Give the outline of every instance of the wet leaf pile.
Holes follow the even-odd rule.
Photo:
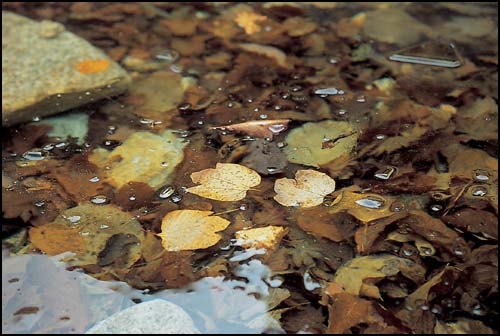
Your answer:
[[[2,3],[3,8],[39,20],[48,19],[63,23],[68,29],[101,48],[130,72],[135,81],[129,91],[121,96],[92,104],[55,118],[70,120],[73,114],[87,115],[57,131],[59,121],[49,118],[2,130],[2,242],[14,254],[74,252],[65,261],[98,279],[124,281],[136,288],[151,290],[181,288],[204,278],[245,279],[256,262],[268,266],[260,288],[247,288],[245,293],[258,304],[266,304],[267,315],[254,318],[233,317],[245,330],[328,333],[498,333],[498,69],[497,4],[447,3],[422,4],[416,3],[176,3],[162,3]],[[79,65],[79,70],[91,76],[107,66],[99,60],[89,60]],[[213,306],[219,317],[230,313],[228,303]],[[415,62],[389,60],[392,54],[411,56]],[[425,59],[411,53],[414,45],[425,51]],[[437,60],[448,60],[444,66],[428,65]]]

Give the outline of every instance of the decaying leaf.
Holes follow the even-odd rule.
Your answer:
[[[326,238],[336,242],[339,242],[347,240],[353,236],[357,223],[353,217],[344,213],[330,214],[327,207],[312,207],[314,208],[298,209],[295,213],[298,226],[305,231],[312,234],[317,237]]]
[[[167,214],[162,221],[162,230],[159,235],[162,239],[163,245],[167,251],[176,251],[202,249],[215,245],[222,237],[215,232],[224,230],[231,223],[227,220],[218,216],[210,216],[214,213],[211,211],[187,210],[175,210]]]
[[[55,255],[65,252],[72,252],[76,254],[71,264],[80,266],[101,264],[101,266],[107,266],[112,264],[116,267],[123,268],[128,268],[140,258],[141,243],[144,238],[144,232],[139,222],[132,216],[111,205],[96,205],[88,203],[66,210],[51,223],[38,227],[31,228],[29,233],[30,239],[34,246],[50,255]]]
[[[367,280],[381,279],[390,276],[395,275],[400,272],[405,276],[415,282],[419,282],[425,276],[425,269],[421,266],[408,259],[401,258],[387,254],[374,255],[358,257],[353,259],[336,271],[333,282],[341,286],[347,294],[362,295],[381,299],[379,290],[375,285],[364,282]]]
[[[243,133],[252,136],[262,138],[273,138],[273,136],[282,132],[286,130],[290,119],[278,119],[276,120],[255,120],[242,123],[214,127],[210,127],[210,129],[215,129],[226,130],[238,133]]]
[[[256,172],[242,165],[226,163],[217,163],[216,168],[207,169],[191,174],[192,182],[201,184],[200,186],[190,187],[187,191],[202,197],[222,201],[237,201],[245,198],[247,190],[260,184],[261,180],[260,175]]]
[[[275,142],[270,142],[264,139],[257,139],[251,142],[249,149],[250,153],[246,155],[241,164],[255,170],[259,173],[265,175],[269,175],[282,173],[284,168],[287,166],[288,162],[285,155]]]
[[[377,194],[367,193],[357,193],[349,191],[344,191],[332,202],[330,210],[331,213],[336,213],[341,211],[345,211],[359,220],[365,223],[390,216],[394,213],[389,209],[392,202],[391,198],[387,196],[383,197]]]
[[[400,319],[409,327],[413,330],[419,333],[432,333],[434,324],[433,322],[435,317],[428,311],[421,309],[421,306],[427,304],[433,300],[436,294],[431,292],[433,288],[440,285],[443,281],[442,287],[449,289],[449,284],[453,281],[452,277],[448,277],[444,279],[447,275],[453,273],[453,268],[447,265],[442,271],[435,275],[430,279],[418,288],[405,299],[404,306],[405,308],[401,310],[395,315]]]
[[[420,255],[426,257],[434,255],[436,251],[434,247],[427,241],[416,235],[410,234],[402,234],[396,231],[387,234],[386,240],[390,240],[400,242],[414,242],[416,247],[419,251]]]
[[[276,180],[274,189],[277,194],[274,198],[279,204],[286,206],[311,207],[321,204],[323,201],[325,196],[331,193],[335,190],[335,181],[326,174],[312,170],[298,170],[295,175],[295,179],[290,179],[284,178]]]
[[[288,228],[281,227],[275,226],[269,226],[267,227],[248,229],[235,232],[235,236],[238,241],[237,245],[247,248],[255,248],[257,249],[264,248],[268,250],[274,250],[277,246],[280,241],[288,232]]]
[[[347,293],[337,293],[331,296],[331,302],[329,305],[329,325],[327,331],[330,334],[339,334],[350,333],[350,328],[354,327],[360,324],[366,324],[370,325],[374,324],[379,325],[386,325],[384,319],[379,315],[374,307],[373,302],[360,298],[355,295]]]
[[[328,120],[317,123],[307,123],[300,127],[290,131],[286,138],[286,143],[289,145],[283,149],[290,162],[295,163],[318,167],[343,156],[349,156],[356,144],[357,139],[357,135],[352,125],[346,122],[341,122]]]

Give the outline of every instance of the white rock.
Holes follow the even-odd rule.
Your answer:
[[[178,306],[165,300],[158,299],[141,303],[113,315],[88,330],[85,334],[200,334],[200,332],[194,325],[192,320],[186,312]]]

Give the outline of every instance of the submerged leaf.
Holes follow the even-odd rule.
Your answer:
[[[408,259],[401,258],[387,254],[374,255],[358,257],[353,259],[336,271],[333,282],[341,286],[345,292],[356,295],[364,295],[376,298],[381,298],[378,288],[375,285],[366,283],[365,280],[374,279],[381,279],[386,277],[395,275],[400,272],[408,278],[416,282],[423,278],[426,270],[421,266]]]
[[[29,229],[30,239],[34,246],[50,255],[55,255],[65,252],[72,252],[76,254],[71,265],[90,265],[99,264],[103,266],[114,264],[115,267],[126,268],[130,266],[140,258],[141,243],[144,238],[143,230],[139,222],[131,215],[111,205],[82,204],[76,207],[66,210],[51,223],[38,227]]]
[[[229,226],[230,222],[222,217],[212,216],[213,211],[185,210],[175,210],[167,214],[162,221],[162,232],[157,236],[162,237],[163,245],[167,251],[176,251],[202,249],[215,245],[222,237],[215,232],[223,230]]]
[[[286,143],[289,145],[283,149],[289,161],[295,163],[318,167],[343,156],[349,156],[356,144],[357,138],[357,134],[352,125],[346,122],[340,122],[329,120],[317,123],[307,123],[300,127],[290,131],[286,138]]]
[[[284,178],[276,180],[274,189],[277,194],[274,198],[279,204],[286,206],[311,207],[321,204],[325,196],[331,193],[335,190],[335,181],[326,174],[312,170],[298,170],[295,175],[295,180]]]
[[[216,168],[207,169],[191,174],[191,178],[194,183],[199,183],[202,185],[189,188],[187,191],[202,197],[222,201],[237,201],[245,198],[247,190],[260,184],[261,178],[258,173],[242,165],[226,163],[217,163]]]
[[[350,328],[351,328],[360,324],[368,324],[385,325],[384,319],[378,314],[371,301],[360,298],[355,295],[344,293],[337,293],[332,295],[331,304],[329,304],[329,325],[327,331],[330,334],[337,334],[350,333]]]

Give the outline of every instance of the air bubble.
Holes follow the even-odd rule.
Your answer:
[[[89,182],[95,183],[100,181],[100,178],[97,176],[95,176],[91,178],[90,177]]]
[[[397,168],[395,167],[390,167],[383,170],[376,172],[374,176],[379,179],[383,180],[387,180],[391,178],[393,174],[397,171]]]
[[[404,204],[398,201],[396,201],[391,204],[390,209],[393,212],[400,212],[404,210],[405,208]]]
[[[268,117],[268,115],[266,114],[262,114],[258,117],[261,119],[267,119]]]
[[[434,212],[438,212],[442,210],[443,210],[443,206],[438,204],[435,204],[430,206],[430,210]]]
[[[182,200],[182,196],[179,194],[174,193],[171,197],[171,201],[174,203],[178,203]]]
[[[364,96],[358,96],[356,99],[357,102],[360,103],[365,103],[366,101],[366,97]]]
[[[473,172],[473,179],[480,182],[485,182],[489,180],[490,176],[489,172],[483,169],[478,169]]]
[[[382,134],[379,134],[375,136],[375,139],[378,140],[383,140],[387,137],[386,136]]]
[[[482,185],[479,185],[471,187],[470,191],[473,196],[478,197],[483,197],[487,195],[488,194],[488,190],[487,186]]]
[[[163,199],[167,199],[168,198],[173,194],[174,194],[175,190],[176,189],[171,186],[167,186],[159,190],[158,194],[157,194],[159,198]]]
[[[104,195],[95,195],[97,196],[93,196],[90,200],[91,203],[98,205],[102,205],[110,203],[110,201],[108,197]]]
[[[358,200],[356,200],[355,203],[361,206],[372,209],[380,209],[385,204],[385,200],[384,199],[372,196],[371,196]]]
[[[47,156],[45,152],[40,149],[36,148],[34,148],[22,154],[22,158],[29,161],[38,161],[46,159]]]

